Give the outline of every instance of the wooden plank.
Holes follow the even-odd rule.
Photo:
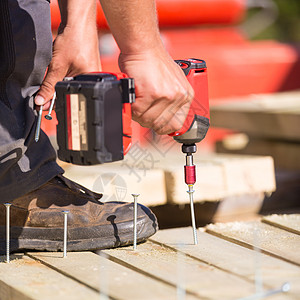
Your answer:
[[[260,263],[260,270],[264,283],[264,288],[278,288],[285,282],[289,281],[293,289],[282,299],[298,299],[300,292],[300,268],[297,266],[265,254],[260,254],[250,249],[241,246],[207,233],[202,229],[198,230],[198,245],[193,245],[192,228],[177,228],[175,229],[161,230],[152,237],[151,240],[166,246],[176,249],[205,263],[216,268],[224,270],[229,273],[245,278],[254,283],[255,275],[255,270],[257,266],[257,259]]]
[[[195,191],[194,196],[194,202],[212,201],[221,200],[226,197],[274,191],[276,187],[275,180],[273,159],[268,156],[264,157],[235,155],[201,155],[200,153],[195,155],[194,160],[196,167],[197,182],[194,187]],[[177,164],[174,160],[174,163],[162,163],[162,167],[166,172],[167,199],[172,203],[188,203],[189,199],[186,192],[187,188],[185,183],[182,162]]]
[[[61,259],[61,253],[29,253],[29,255],[56,269],[70,277],[75,279],[92,288],[101,291],[111,297],[119,299],[166,299],[170,295],[174,295],[174,299],[176,296],[176,289],[173,287],[162,282],[146,276],[126,267],[111,261],[106,258],[91,252],[69,252],[66,259]],[[195,299],[191,295],[188,299]]]
[[[103,201],[132,201],[131,193],[141,193],[139,200],[145,205],[151,206],[162,205],[168,203],[174,203],[181,204],[189,202],[184,181],[183,165],[185,164],[185,156],[178,151],[170,151],[165,158],[153,154],[153,159],[158,162],[153,169],[145,170],[135,169],[135,165],[130,165],[131,161],[125,158],[124,162],[120,162],[98,166],[74,166],[64,164],[66,171],[66,176],[95,191],[104,193]],[[194,155],[194,162],[197,166],[196,170],[198,179],[195,185],[195,191],[194,198],[195,202],[212,201],[218,201],[226,197],[248,194],[267,192],[271,192],[275,190],[274,166],[272,157],[268,157],[225,155],[204,155],[199,152]],[[144,174],[139,182],[135,175],[128,170],[126,166],[130,166],[140,175]]]
[[[292,170],[300,170],[300,160],[298,159],[300,151],[300,143],[291,142],[274,140],[260,139],[254,138],[252,137],[246,141],[243,138],[241,134],[235,134],[228,136],[222,141],[216,143],[216,151],[219,153],[235,154],[240,155],[242,154],[247,155],[269,155],[273,157],[276,169],[277,168]],[[239,137],[241,138],[239,142]]]
[[[295,141],[300,141],[300,101],[300,92],[294,92],[292,93],[282,93],[267,95],[254,95],[238,99],[231,99],[235,101],[222,102],[211,106],[211,122],[212,126],[232,129],[247,133],[256,137],[264,137]]]
[[[294,214],[286,215],[288,214],[281,215],[273,214],[275,215],[266,216],[262,218],[262,222],[266,223],[270,225],[275,226],[288,231],[300,235],[300,214]]]
[[[164,171],[159,169],[143,170],[140,171],[136,170],[132,166],[132,172],[127,168],[126,159],[123,166],[121,162],[94,166],[77,166],[63,163],[65,170],[65,176],[96,192],[105,194],[101,201],[120,201],[131,202],[132,198],[131,193],[140,193],[141,195],[139,200],[145,205],[161,205],[167,203],[165,183],[165,176]]]
[[[250,248],[258,247],[263,251],[274,256],[297,265],[300,266],[300,236],[274,227],[257,221],[251,222],[238,222],[210,224],[206,227],[206,231],[210,233]]]
[[[258,214],[262,206],[265,197],[265,193],[256,193],[258,194],[252,193],[254,194],[247,194],[239,196],[233,196],[224,198],[219,204],[213,218],[210,223],[220,222],[241,221],[247,221],[261,218]]]
[[[86,299],[99,299],[99,294],[93,290],[65,276],[26,256],[20,255],[12,255],[10,264],[4,263],[5,259],[2,255],[0,258],[0,300],[22,300],[59,299],[63,300]]]
[[[246,280],[215,268],[183,254],[158,244],[149,242],[137,246],[137,251],[132,251],[132,247],[128,248],[122,248],[102,251],[117,262],[133,268],[137,268],[151,276],[155,276],[161,280],[170,282],[174,287],[178,284],[184,285],[188,293],[198,295],[200,299],[235,299],[239,297],[245,297],[253,292],[253,285]]]

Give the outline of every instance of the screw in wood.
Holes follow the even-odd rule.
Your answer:
[[[136,250],[137,248],[137,198],[138,198],[140,194],[132,194],[132,195],[134,198],[134,210],[133,227],[133,239],[134,237],[133,246],[133,250]]]
[[[255,294],[250,296],[238,299],[239,300],[259,300],[267,298],[273,295],[275,295],[281,293],[285,293],[289,291],[291,287],[289,282],[285,282],[280,288],[276,289],[272,289],[267,291],[263,291],[259,293],[255,293]]]
[[[38,116],[37,124],[36,128],[35,137],[35,142],[38,142],[40,135],[41,125],[42,115],[43,109],[43,105],[41,105],[40,108]]]
[[[6,211],[6,262],[9,263],[10,261],[10,211],[11,203],[5,203]]]
[[[63,258],[66,258],[67,256],[67,219],[69,211],[67,209],[66,211],[62,211],[62,212],[64,215],[64,232],[63,249]]]
[[[54,92],[51,102],[50,107],[48,113],[45,117],[47,120],[52,120],[52,116],[51,116],[54,105],[56,98],[56,92]]]
[[[190,204],[191,214],[192,225],[193,231],[194,245],[196,245],[198,244],[197,231],[195,217],[194,209],[193,192],[194,194],[193,186],[194,185],[190,184],[188,185],[189,189],[187,192],[189,195]]]

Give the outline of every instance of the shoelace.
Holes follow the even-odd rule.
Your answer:
[[[60,174],[56,176],[56,177],[58,181],[64,184],[70,189],[77,192],[78,193],[83,193],[86,195],[93,197],[98,202],[102,203],[102,202],[98,200],[101,199],[103,195],[103,194],[92,192],[92,191],[77,183],[67,178]]]

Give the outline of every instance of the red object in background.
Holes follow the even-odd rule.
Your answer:
[[[295,47],[274,41],[249,41],[236,28],[228,27],[230,28],[203,29],[167,30],[161,32],[167,49],[173,58],[188,57],[200,57],[205,59],[208,69],[209,93],[210,99],[215,99],[238,96],[248,95],[252,93],[272,93],[285,90],[286,81],[292,71],[296,74],[288,80],[290,89],[295,89],[300,87],[300,83],[298,79],[300,76],[300,69],[298,66],[298,74],[294,68],[299,61],[300,53]]]
[[[244,16],[246,9],[246,0],[156,0],[158,17],[160,27],[179,26],[187,26],[203,24],[231,24],[239,22]],[[52,29],[57,31],[60,21],[60,15],[57,0],[52,0],[50,5],[51,9]],[[97,1],[97,24],[99,29],[109,29],[103,12],[100,3]]]
[[[174,26],[178,27],[183,26],[188,26],[204,24],[222,24],[224,25],[236,23],[242,20],[246,11],[246,0],[156,0],[159,23],[160,27],[165,27]]]

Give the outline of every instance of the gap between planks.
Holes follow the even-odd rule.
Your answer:
[[[281,229],[258,221],[251,222],[243,222],[219,223],[207,225],[206,230],[208,233],[237,244],[252,249],[259,248],[264,253],[296,265],[300,267],[300,254],[299,256],[300,239],[299,235]]]
[[[262,222],[279,228],[290,232],[296,234],[300,235],[300,214],[294,214],[286,215],[288,214],[281,215],[273,214],[275,215],[266,216],[262,218]]]

